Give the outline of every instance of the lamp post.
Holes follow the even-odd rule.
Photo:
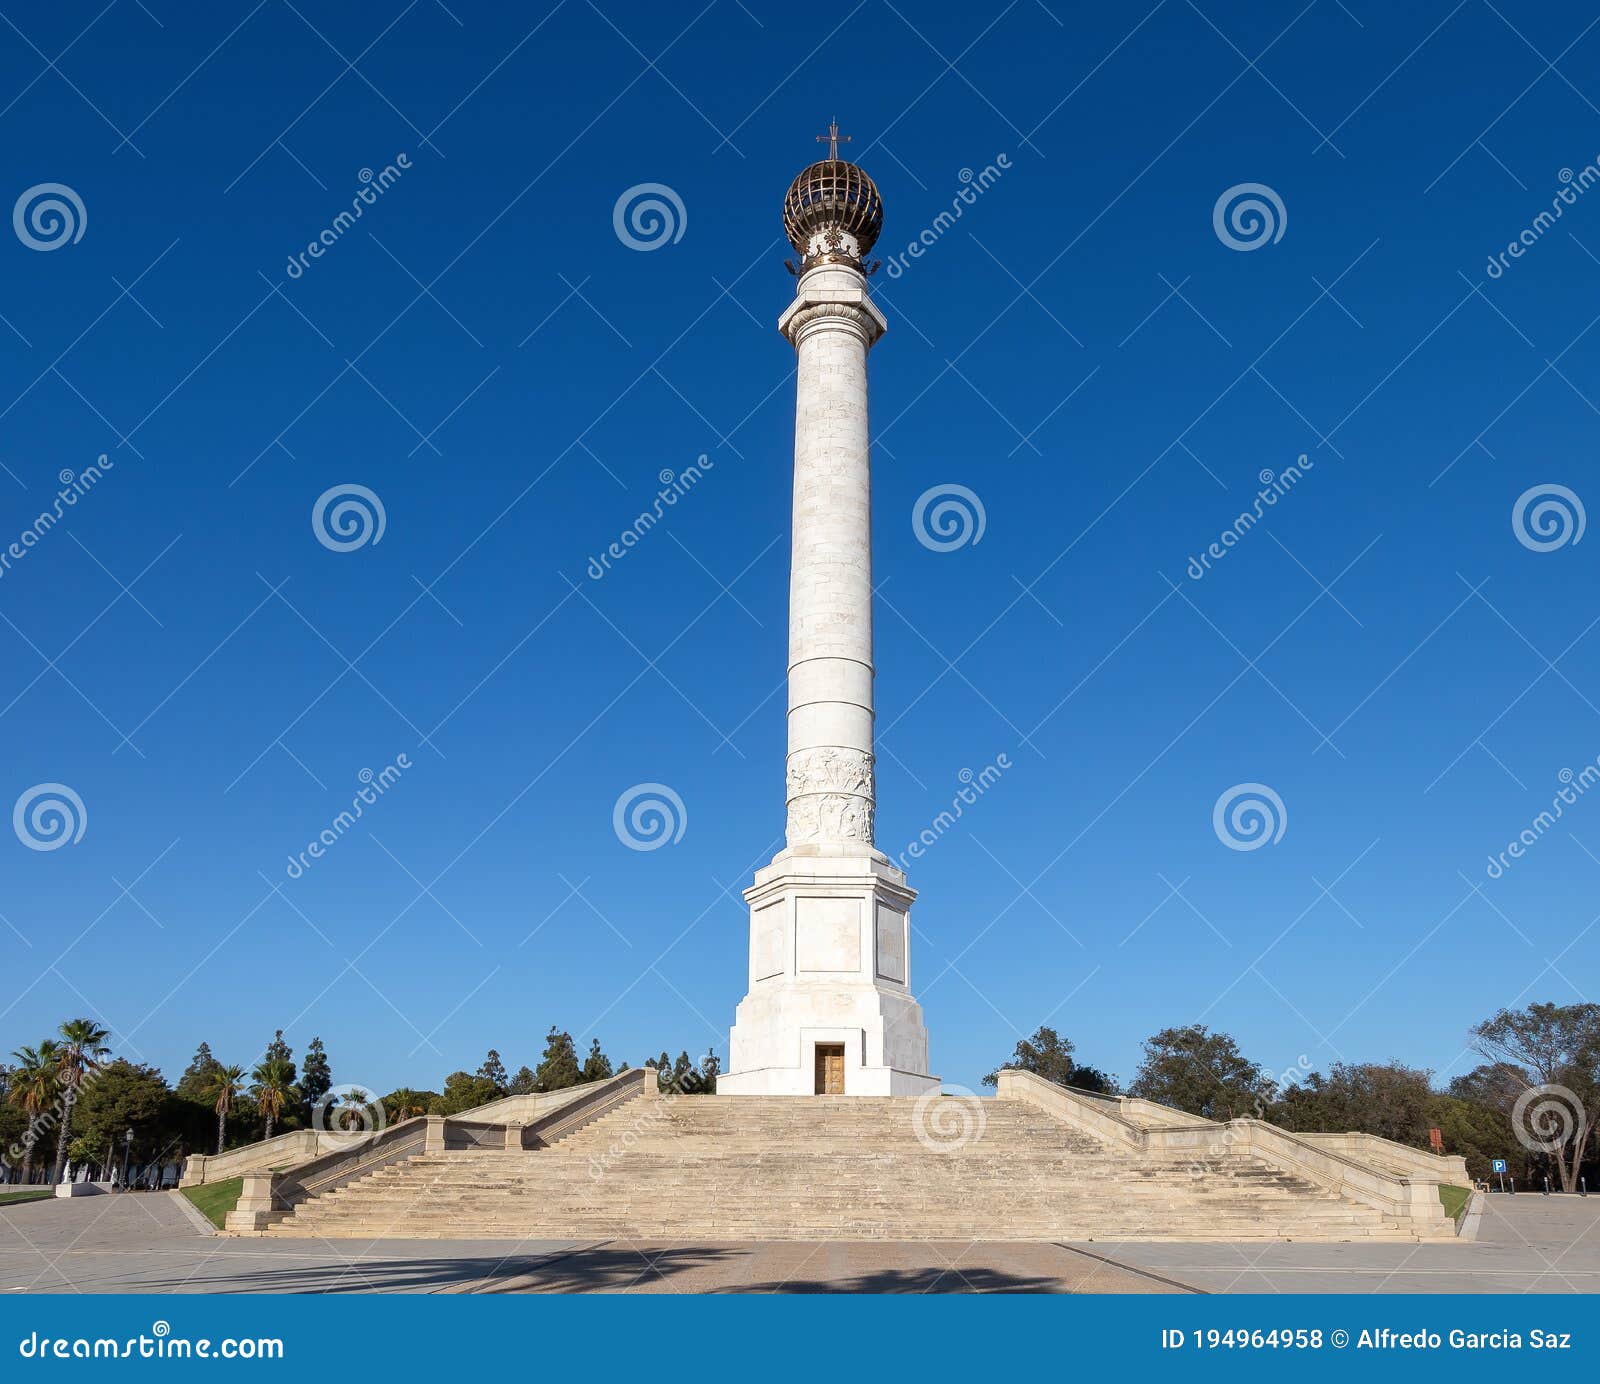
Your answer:
[[[134,1136],[134,1131],[130,1126],[125,1133],[125,1149],[122,1176],[122,1190],[127,1190],[129,1170],[131,1155],[131,1146]]]

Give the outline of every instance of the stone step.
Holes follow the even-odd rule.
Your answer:
[[[1148,1154],[1111,1146],[1017,1101],[985,1101],[981,1132],[971,1109],[930,1110],[916,1098],[698,1097],[632,1101],[599,1117],[549,1148],[536,1151],[477,1149],[421,1155],[386,1167],[301,1206],[267,1233],[290,1236],[672,1240],[1009,1239],[1414,1239],[1379,1213],[1224,1148],[1214,1155]],[[974,1136],[950,1149],[929,1135],[965,1128]]]
[[[1409,1232],[1376,1226],[1321,1227],[1290,1220],[1277,1223],[1254,1220],[1188,1230],[1157,1222],[1110,1224],[1093,1219],[1009,1228],[979,1220],[922,1227],[904,1225],[893,1219],[807,1226],[754,1223],[697,1224],[691,1232],[676,1224],[614,1221],[582,1225],[556,1221],[508,1228],[501,1222],[396,1227],[393,1221],[307,1226],[290,1219],[270,1229],[268,1234],[295,1237],[361,1238],[377,1240],[386,1238],[544,1240],[622,1240],[638,1243],[726,1241],[818,1241],[871,1239],[1028,1241],[1055,1240],[1112,1242],[1122,1240],[1181,1241],[1311,1241],[1342,1242],[1380,1240],[1417,1241]]]

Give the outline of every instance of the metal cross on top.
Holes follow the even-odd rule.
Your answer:
[[[814,137],[816,142],[827,141],[830,145],[829,159],[834,161],[838,160],[838,146],[841,140],[847,143],[852,141],[852,136],[846,135],[840,136],[836,119],[830,121],[830,132],[826,135],[818,135]]]

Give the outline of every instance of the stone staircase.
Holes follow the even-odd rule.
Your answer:
[[[1410,1232],[1377,1212],[1241,1155],[1224,1153],[1196,1171],[1185,1156],[1116,1150],[1022,1100],[983,1099],[980,1135],[972,1100],[946,1097],[920,1109],[916,1098],[816,1097],[668,1097],[631,1099],[544,1150],[459,1150],[413,1156],[303,1203],[268,1232],[279,1236],[580,1239],[647,1241],[900,1239],[1071,1240],[1166,1239],[1412,1239]]]

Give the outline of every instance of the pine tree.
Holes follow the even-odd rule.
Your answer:
[[[693,1083],[688,1081],[695,1069],[686,1051],[682,1051],[672,1066],[671,1073],[670,1089],[682,1092],[686,1090],[686,1083],[692,1087]]]
[[[713,1049],[708,1051],[700,1066],[701,1090],[703,1094],[715,1095],[717,1086],[717,1079],[720,1073],[720,1062]]]
[[[283,1038],[283,1029],[275,1030],[274,1039],[268,1044],[262,1058],[262,1065],[279,1060],[286,1065],[288,1082],[292,1084],[296,1080],[297,1073],[293,1058],[292,1050]]]
[[[318,1037],[314,1037],[307,1049],[304,1063],[301,1071],[300,1088],[308,1108],[314,1109],[332,1087],[331,1070],[322,1040]]]
[[[525,1095],[534,1093],[538,1090],[536,1074],[524,1063],[518,1070],[512,1078],[508,1089],[508,1095]]]
[[[206,1042],[201,1041],[195,1054],[179,1080],[175,1089],[178,1095],[190,1100],[199,1101],[205,1100],[204,1092],[212,1072],[221,1065],[215,1058]]]
[[[581,1072],[573,1040],[569,1034],[552,1026],[547,1036],[547,1046],[536,1076],[538,1091],[545,1092],[568,1088],[580,1082]]]
[[[510,1080],[498,1051],[491,1048],[476,1075],[491,1082],[503,1092],[507,1089]]]
[[[581,1080],[586,1083],[611,1078],[614,1074],[610,1060],[602,1051],[599,1041],[596,1037],[591,1043],[591,1047],[581,1069]]]
[[[672,1062],[668,1053],[664,1049],[654,1062],[647,1065],[655,1065],[659,1089],[663,1091],[671,1090],[672,1076]]]

